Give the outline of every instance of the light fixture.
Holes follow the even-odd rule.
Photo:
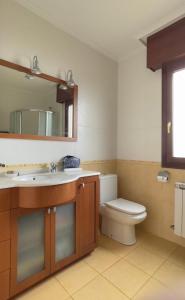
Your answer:
[[[66,75],[66,79],[67,85],[69,88],[73,88],[75,86],[75,82],[74,82],[72,70],[68,70],[68,71]]]
[[[38,57],[36,56],[34,56],[33,59],[31,70],[33,74],[37,74],[38,75],[42,73],[40,69],[39,64]]]
[[[25,76],[25,78],[29,80],[33,80],[34,78],[34,76],[30,74],[26,73]]]
[[[59,89],[63,90],[67,90],[69,88],[64,84],[60,84],[59,87]]]

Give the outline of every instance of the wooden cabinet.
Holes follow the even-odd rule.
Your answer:
[[[10,268],[10,240],[6,240],[8,241],[4,241],[0,243],[0,272],[2,272],[6,270],[9,270]]]
[[[98,224],[99,198],[99,176],[91,176],[85,177],[71,183],[71,190],[69,183],[59,186],[36,188],[17,188],[11,191],[12,199],[9,194],[7,205],[0,205],[0,300],[5,300],[18,294],[46,277],[68,265],[90,252],[96,247]],[[0,190],[0,197],[6,198],[6,193]],[[31,205],[33,208],[23,208],[18,206],[24,206]],[[48,207],[43,207],[45,202]],[[10,237],[11,239],[11,248],[10,245]],[[2,284],[4,289],[2,292]],[[2,261],[1,256],[4,256]]]
[[[10,193],[11,193],[10,189],[2,189],[4,190],[0,190],[0,300],[6,300],[9,298],[10,276],[10,209],[11,205],[10,200]]]
[[[88,253],[94,249],[96,247],[99,216],[99,179],[96,175],[92,177],[88,177],[80,179],[80,218],[79,216],[80,222],[80,255],[84,255]]]
[[[10,279],[9,274],[10,276],[10,272],[8,269],[7,271],[1,272],[0,275],[0,300],[5,300],[9,299],[9,293]]]

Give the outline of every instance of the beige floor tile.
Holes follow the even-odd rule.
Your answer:
[[[119,243],[118,242],[111,239],[103,235],[102,234],[99,240],[99,246],[100,246],[108,250],[109,250],[119,257],[123,257],[125,256],[137,247],[138,245],[137,243],[131,246],[127,246]]]
[[[124,295],[117,289],[111,284],[106,280],[100,276],[98,277],[97,277],[92,281],[84,287],[79,291],[73,295],[73,299],[76,300],[123,300],[129,299]]]
[[[95,271],[85,263],[82,261],[79,262],[62,271],[55,276],[57,279],[64,287],[69,293],[71,295],[97,276],[99,274]]]
[[[83,260],[87,263],[93,268],[99,272],[103,272],[105,270],[113,264],[118,260],[120,259],[119,257],[115,255],[110,251],[102,247],[98,247],[85,259]]]
[[[151,236],[151,234],[142,230],[141,229],[137,227],[137,224],[136,227],[136,238],[138,242],[138,243],[142,243],[144,240],[145,239]]]
[[[161,256],[162,257],[166,258],[174,251],[177,246],[177,245],[171,242],[164,239],[160,238],[156,236],[150,235],[152,236],[149,236],[143,241],[142,246],[148,250],[156,254]]]
[[[177,298],[178,296],[171,290],[163,285],[158,281],[154,279],[151,278],[137,294],[133,299],[136,300],[181,300]]]
[[[135,267],[123,259],[116,263],[102,274],[104,276],[115,285],[120,289],[129,297],[133,297],[136,293],[143,285],[147,280],[149,277],[148,275]]]
[[[157,269],[163,263],[165,259],[161,257],[160,256],[150,252],[142,247],[143,246],[139,246],[127,256],[124,259],[133,264],[137,267],[148,273],[150,275],[152,275]]]
[[[61,299],[63,300],[68,299],[69,295],[68,294],[58,281],[54,278],[52,278],[34,287],[20,296],[19,296],[15,299],[24,300],[52,300],[50,299],[55,300]]]
[[[185,247],[177,247],[177,249],[175,249],[175,250],[169,257],[169,261],[174,263],[180,266],[181,267],[185,268]]]
[[[185,299],[185,270],[182,268],[168,261],[169,262],[164,263],[154,275],[155,278],[178,294],[179,296],[178,300],[181,299]]]

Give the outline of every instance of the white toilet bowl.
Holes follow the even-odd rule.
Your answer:
[[[101,229],[102,233],[123,244],[127,245],[131,245],[136,242],[135,229],[135,225],[143,221],[147,216],[146,208],[142,205],[135,202],[124,199],[121,198],[117,199],[117,176],[113,174],[105,175],[100,176],[100,213],[102,216],[102,225]]]
[[[128,245],[132,245],[137,242],[136,241],[135,229],[135,225],[138,224],[143,221],[147,216],[147,212],[145,211],[142,213],[132,215],[109,207],[106,205],[102,205],[100,209],[100,212],[102,216],[102,233],[123,244]],[[119,199],[122,200],[124,199]]]

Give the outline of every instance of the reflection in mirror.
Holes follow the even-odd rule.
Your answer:
[[[61,93],[59,90],[59,84],[36,76],[23,73],[13,69],[0,66],[0,133],[15,134],[20,134],[44,136],[56,136],[73,138],[74,118],[74,98],[69,95],[73,95],[70,88],[66,91],[65,95],[61,97]]]

